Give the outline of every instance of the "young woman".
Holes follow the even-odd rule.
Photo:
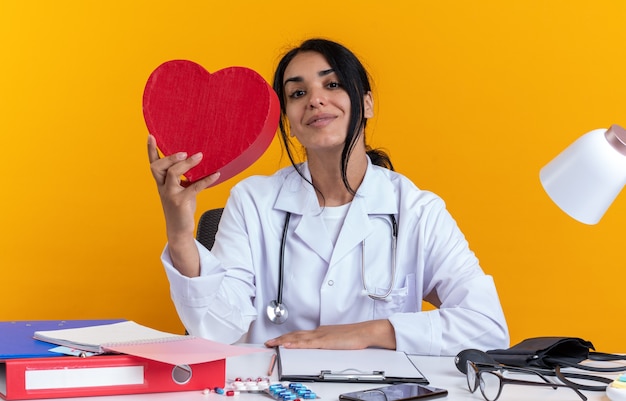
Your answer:
[[[154,136],[148,140],[149,158],[164,209],[168,242],[162,256],[173,299],[182,322],[191,334],[226,343],[240,341],[298,348],[357,349],[371,347],[395,349],[415,354],[453,355],[466,348],[492,349],[509,347],[508,330],[492,277],[485,274],[441,198],[418,188],[405,177],[395,172],[386,153],[367,147],[364,134],[367,119],[373,116],[373,102],[368,75],[359,60],[345,47],[329,40],[311,39],[286,54],[277,67],[273,84],[281,103],[280,135],[293,165],[268,176],[249,177],[233,187],[224,211],[213,250],[209,251],[194,240],[196,195],[215,181],[219,172],[187,187],[181,186],[179,177],[201,161],[202,155],[180,153],[159,159]],[[296,162],[293,138],[304,148],[306,162]],[[431,311],[422,311],[422,299],[438,307]]]

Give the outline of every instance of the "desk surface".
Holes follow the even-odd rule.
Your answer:
[[[472,400],[477,401],[484,400],[479,390],[473,394],[468,391],[465,376],[456,369],[452,357],[440,357],[412,356],[413,360],[434,387],[444,388],[448,390],[448,396],[438,400]],[[268,395],[243,393],[233,397],[212,393],[207,395],[200,391],[192,392],[158,393],[101,397],[77,398],[61,399],[69,401],[213,401],[272,401]],[[563,388],[555,390],[548,387],[538,387],[509,385],[504,386],[499,401],[537,400],[572,401],[581,400],[573,391]],[[268,367],[272,353],[266,352],[228,358],[226,373],[227,379],[255,377],[266,377]],[[337,401],[340,393],[377,387],[376,384],[317,383],[306,383],[307,386],[317,393],[322,398],[318,401]],[[590,401],[610,401],[604,392],[583,391]],[[274,380],[277,372],[274,372]]]

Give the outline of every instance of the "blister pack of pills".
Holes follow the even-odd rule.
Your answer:
[[[282,401],[306,400],[319,398],[316,394],[306,386],[300,383],[290,383],[287,385],[280,383],[276,383],[274,384],[270,384],[267,391],[274,399]]]
[[[265,394],[277,401],[289,401],[310,400],[319,398],[316,393],[303,384],[299,383],[290,383],[272,382],[269,377],[265,378],[260,377],[256,379],[250,378],[245,379],[237,378],[233,380],[229,380],[224,388],[215,388],[212,392],[222,395],[231,396],[235,396],[244,393],[256,393]],[[209,394],[212,391],[206,390]]]

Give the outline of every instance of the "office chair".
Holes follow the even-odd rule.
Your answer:
[[[196,235],[196,239],[210,251],[214,245],[215,237],[222,214],[224,208],[216,208],[214,209],[209,209],[202,214],[198,222]]]
[[[213,209],[210,209],[204,212],[199,219],[196,234],[196,239],[209,250],[211,250],[215,241],[215,237],[222,214],[224,208],[217,208]],[[188,330],[185,327],[185,335],[189,334]]]

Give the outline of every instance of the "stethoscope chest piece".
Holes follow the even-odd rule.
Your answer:
[[[266,310],[269,320],[273,323],[278,324],[282,324],[287,320],[288,316],[288,311],[285,305],[281,303],[276,300],[272,300],[268,305]]]

